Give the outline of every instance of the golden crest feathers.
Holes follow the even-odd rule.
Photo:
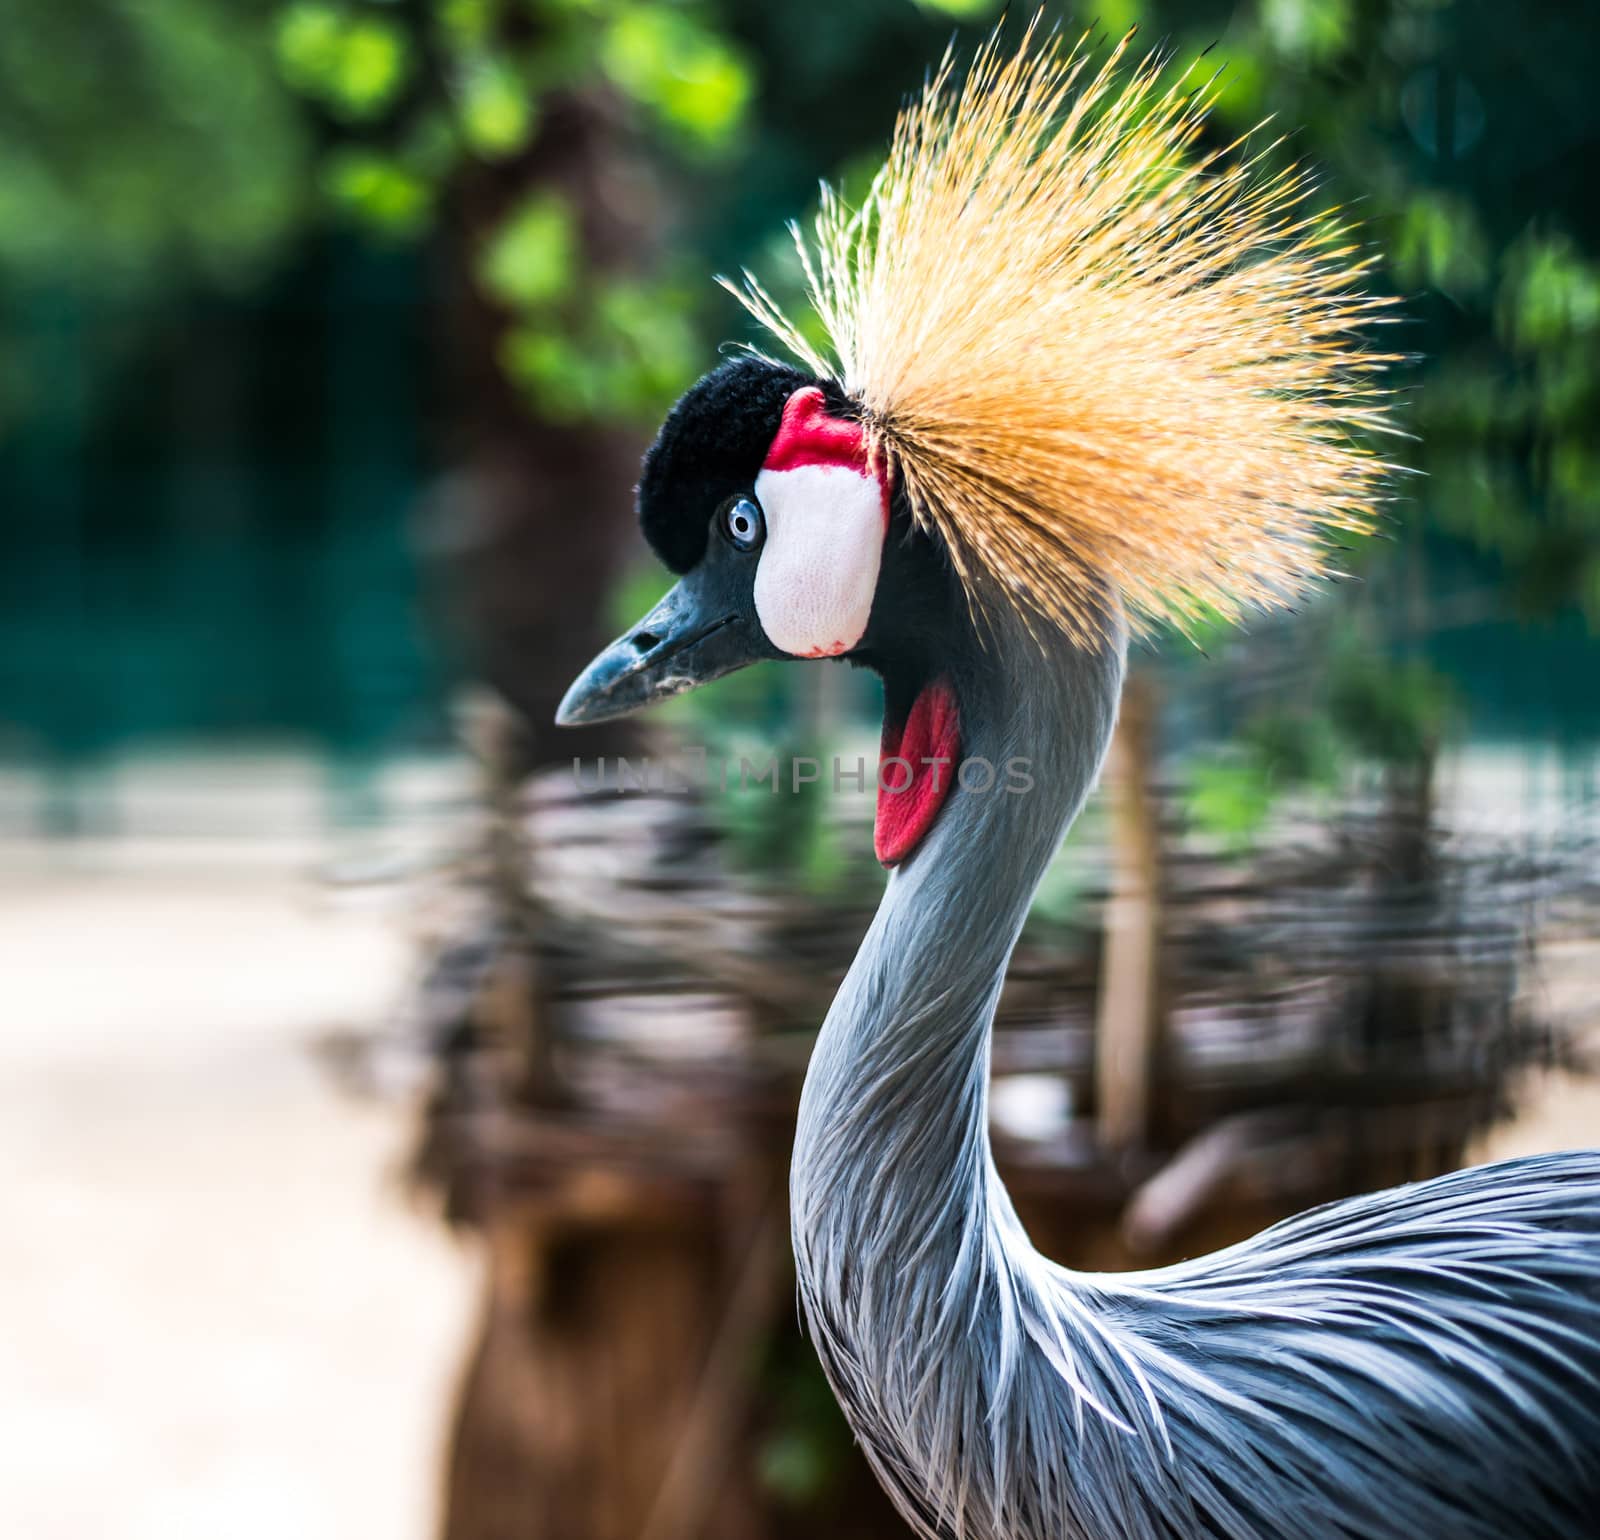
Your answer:
[[[1360,288],[1372,265],[1335,217],[1311,212],[1305,171],[1266,172],[1262,154],[1196,149],[1211,98],[1152,57],[1128,66],[1129,35],[1095,69],[1085,40],[1068,50],[1036,22],[1014,54],[991,36],[958,88],[951,54],[896,124],[887,160],[858,211],[825,188],[812,242],[795,232],[828,351],[816,349],[752,276],[732,290],[763,325],[818,376],[835,378],[861,406],[872,444],[907,491],[915,519],[941,535],[968,592],[980,609],[999,597],[1083,640],[1100,629],[1102,580],[1112,581],[1135,627],[1168,620],[1184,630],[1202,618],[1288,602],[1326,573],[1328,536],[1372,525],[1389,467],[1362,440],[1387,428],[1381,373],[1394,356],[1368,350],[1364,334],[1391,303]]]

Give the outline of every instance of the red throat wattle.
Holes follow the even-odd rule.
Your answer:
[[[923,687],[902,724],[885,719],[881,743],[879,786],[874,834],[875,853],[882,864],[892,867],[906,858],[926,836],[955,782],[961,756],[957,702],[948,680],[939,679]]]

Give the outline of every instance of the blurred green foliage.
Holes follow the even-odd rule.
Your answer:
[[[135,6],[112,0],[36,0],[8,5],[0,35],[0,277],[7,286],[72,283],[124,292],[202,279],[237,284],[256,278],[293,233],[306,202],[308,133],[303,116],[280,88],[265,39],[270,8],[253,0],[142,0]]]
[[[1222,748],[1195,757],[1185,769],[1185,812],[1196,829],[1231,846],[1248,846],[1262,830],[1279,798],[1293,792],[1325,793],[1333,789],[1348,759],[1347,749],[1328,713],[1303,705],[1295,709],[1269,708],[1245,719],[1234,739]]]
[[[1474,0],[1261,0],[1232,12],[1219,30],[1226,75],[1219,109],[1228,126],[1245,132],[1267,116],[1294,132],[1284,150],[1319,168],[1325,202],[1344,206],[1361,221],[1385,259],[1377,280],[1405,296],[1407,316],[1392,339],[1418,356],[1403,376],[1410,393],[1404,424],[1418,439],[1398,455],[1424,475],[1404,489],[1410,543],[1444,535],[1465,541],[1486,558],[1485,581],[1504,577],[1507,599],[1521,613],[1548,613],[1574,602],[1600,628],[1600,476],[1596,475],[1596,434],[1600,416],[1600,231],[1585,169],[1593,150],[1596,119],[1582,64],[1600,46],[1600,12],[1544,3],[1512,12]],[[1169,1],[1143,6],[1147,19],[1200,47],[1214,36],[1211,7]]]
[[[1449,683],[1421,659],[1384,659],[1374,667],[1371,651],[1363,650],[1336,657],[1331,672],[1328,721],[1339,742],[1355,755],[1381,765],[1404,768],[1426,765],[1457,712],[1457,703]]]
[[[482,169],[532,153],[551,102],[616,100],[640,141],[648,139],[657,174],[724,156],[745,115],[753,84],[747,58],[722,34],[710,5],[616,0],[435,0],[425,4],[379,7],[356,0],[294,0],[277,18],[277,51],[285,80],[330,120],[321,185],[339,214],[383,238],[420,237],[443,219],[454,195]],[[559,422],[652,420],[697,371],[702,341],[675,253],[640,252],[636,261],[596,262],[588,223],[573,187],[541,175],[530,161],[527,193],[491,228],[476,232],[478,284],[509,317],[500,346],[500,364],[541,416]],[[639,173],[619,163],[617,179],[631,178],[649,201],[659,197]]]
[[[1199,832],[1219,840],[1231,848],[1247,848],[1264,827],[1277,800],[1287,788],[1274,776],[1272,766],[1245,752],[1221,752],[1199,757],[1187,767],[1185,806],[1186,817]]]
[[[620,7],[598,34],[598,59],[607,78],[633,101],[651,109],[664,127],[691,145],[713,150],[724,146],[742,120],[751,87],[750,72],[740,57],[710,28],[687,12],[660,5],[633,4]]]
[[[1245,134],[1267,120],[1290,134],[1271,159],[1299,158],[1318,169],[1321,202],[1356,218],[1382,257],[1373,282],[1403,296],[1401,323],[1383,340],[1413,356],[1396,374],[1404,393],[1400,424],[1414,437],[1385,451],[1419,473],[1399,482],[1392,540],[1362,541],[1349,558],[1364,582],[1341,590],[1341,610],[1355,622],[1335,631],[1291,704],[1258,706],[1233,719],[1227,743],[1190,762],[1188,812],[1202,828],[1233,841],[1252,839],[1284,792],[1317,793],[1360,764],[1411,773],[1469,716],[1471,681],[1450,681],[1417,645],[1427,635],[1433,575],[1444,570],[1471,596],[1474,625],[1552,617],[1577,606],[1600,631],[1600,223],[1585,169],[1595,149],[1597,116],[1581,63],[1600,45],[1600,11],[1545,3],[1508,11],[1477,0],[1259,0],[1233,9],[1182,0],[1144,0],[1135,8],[1150,31],[1175,37],[1179,54],[1219,64],[1218,129]]]
[[[271,11],[265,0],[219,5],[213,0],[25,0],[8,6],[0,30],[0,442],[29,422],[76,411],[98,374],[124,359],[136,339],[117,327],[86,331],[75,343],[71,386],[65,386],[55,343],[39,315],[158,307],[200,284],[238,292],[259,281],[291,246],[310,205],[310,137],[304,116],[282,89],[266,42]]]
[[[1368,637],[1345,626],[1320,647],[1315,661],[1302,661],[1292,701],[1272,700],[1239,716],[1226,743],[1191,756],[1184,769],[1184,812],[1197,830],[1235,848],[1248,846],[1261,834],[1280,799],[1291,795],[1324,805],[1351,775],[1367,769],[1409,777],[1427,770],[1448,731],[1460,721],[1461,704],[1451,683],[1422,657],[1395,659]]]
[[[277,29],[277,52],[284,76],[293,87],[341,117],[356,122],[370,120],[387,111],[411,74],[413,58],[407,34],[395,20],[383,13],[346,11],[314,0],[302,0],[281,13]]]
[[[651,248],[613,272],[592,263],[586,214],[530,160],[528,195],[495,230],[481,231],[480,282],[514,320],[501,360],[540,411],[564,418],[649,418],[701,365],[732,313],[708,291],[708,269],[770,254],[817,172],[856,177],[873,162],[900,92],[914,84],[953,20],[970,42],[1000,10],[993,0],[872,0],[815,18],[745,0],[235,0],[17,0],[0,38],[0,274],[15,281],[139,292],[252,281],[297,238],[316,198],[382,238],[425,238],[441,227],[452,191],[477,166],[517,161],[539,144],[550,101],[568,97],[617,114],[653,173],[611,191],[671,210]],[[1410,414],[1424,523],[1493,559],[1524,609],[1579,604],[1600,621],[1600,347],[1600,243],[1586,175],[1596,122],[1586,67],[1600,41],[1595,10],[1540,3],[1511,16],[1483,0],[1110,0],[1092,21],[1109,36],[1132,25],[1217,74],[1220,136],[1250,132],[1267,119],[1291,132],[1282,149],[1320,168],[1326,202],[1353,209],[1386,257],[1380,279],[1409,298],[1400,344],[1416,351]],[[13,391],[31,371],[5,348]],[[779,258],[774,281],[791,286],[797,275]]]
[[[252,291],[328,217],[384,244],[470,243],[468,270],[501,315],[497,360],[537,414],[559,422],[625,421],[646,428],[725,337],[750,334],[709,277],[751,263],[784,292],[799,286],[781,222],[808,209],[819,173],[858,188],[877,161],[897,104],[952,35],[966,48],[1001,14],[994,0],[865,0],[824,10],[729,0],[13,0],[0,39],[0,438],[27,441],[43,417],[84,419],[103,355],[136,361],[139,328],[205,291]],[[1345,591],[1370,641],[1346,670],[1376,677],[1324,700],[1328,738],[1346,754],[1392,756],[1429,738],[1443,690],[1419,662],[1388,672],[1385,655],[1410,620],[1401,575],[1448,563],[1484,596],[1486,616],[1600,615],[1600,204],[1588,190],[1600,121],[1590,74],[1600,43],[1600,10],[1543,0],[1512,12],[1483,0],[1102,0],[1084,17],[1113,38],[1130,26],[1216,78],[1218,142],[1240,137],[1318,168],[1322,202],[1354,214],[1383,258],[1373,281],[1404,296],[1404,320],[1384,340],[1406,350],[1404,426],[1417,436],[1392,451],[1422,473],[1401,485],[1393,538],[1353,553],[1366,586]],[[1308,756],[1247,725],[1207,796],[1237,822],[1264,786],[1317,781]],[[560,170],[574,108],[602,127],[602,163],[577,181]],[[616,211],[640,215],[636,249],[601,251],[595,229]],[[488,176],[516,191],[466,219],[467,192]],[[1379,724],[1363,741],[1348,719],[1364,710]]]

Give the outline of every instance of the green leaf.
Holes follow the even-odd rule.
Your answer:
[[[726,43],[682,13],[643,5],[626,6],[602,35],[599,61],[607,75],[624,93],[654,111],[667,124],[701,146],[712,147],[726,142],[740,121],[751,92],[751,80],[744,62]]]
[[[925,10],[954,17],[961,21],[981,18],[993,12],[997,7],[999,0],[915,0],[919,7]]]
[[[477,62],[466,70],[460,87],[459,110],[462,133],[470,148],[487,159],[509,158],[524,148],[532,136],[536,120],[534,93],[509,62],[500,58],[488,57]]]
[[[280,15],[275,42],[280,67],[288,84],[329,108],[336,115],[352,121],[369,121],[389,109],[409,78],[411,67],[410,40],[400,25],[382,17],[349,15],[318,0],[301,0]]]
[[[603,287],[595,299],[596,350],[617,360],[611,375],[610,407],[623,417],[643,421],[658,417],[694,378],[702,363],[702,342],[693,321],[690,297],[672,282],[649,284],[628,280],[614,280]]]
[[[377,232],[391,236],[408,236],[420,231],[432,210],[432,191],[429,185],[396,158],[362,148],[334,151],[325,163],[322,179],[325,192],[340,209]]]
[[[548,305],[566,295],[573,282],[578,256],[578,236],[574,214],[564,199],[552,192],[539,192],[526,199],[501,225],[484,249],[478,264],[478,275],[487,293],[511,307],[527,309]]]
[[[410,116],[400,152],[406,165],[431,184],[437,186],[453,173],[459,164],[462,146],[453,117],[445,107],[437,105],[423,109]]]
[[[337,70],[343,31],[343,16],[335,7],[312,0],[303,0],[283,10],[278,19],[275,42],[279,65],[285,79],[292,87],[309,95],[320,95]]]
[[[1352,22],[1349,0],[1262,0],[1261,15],[1263,30],[1277,52],[1284,57],[1310,63],[1320,63],[1336,55],[1346,43]]]
[[[447,39],[457,47],[463,49],[481,46],[490,35],[499,10],[498,0],[438,0],[436,15],[439,27]]]
[[[1395,268],[1403,284],[1413,286],[1425,284],[1443,292],[1471,291],[1481,287],[1489,273],[1489,255],[1478,217],[1471,205],[1451,195],[1430,189],[1420,191],[1404,205],[1392,246]]]
[[[532,323],[511,329],[502,343],[501,361],[509,377],[530,395],[544,417],[559,422],[580,422],[598,414],[602,401],[601,381],[595,362],[573,337]]]
[[[1274,799],[1270,775],[1265,766],[1250,758],[1227,757],[1200,761],[1191,767],[1188,779],[1186,809],[1189,820],[1201,832],[1232,845],[1246,844],[1260,831],[1270,814]]]
[[[352,118],[365,119],[381,114],[392,102],[410,75],[409,39],[397,25],[377,18],[364,18],[350,23],[345,30],[339,64],[334,76],[331,103]]]
[[[1500,329],[1518,349],[1528,353],[1550,348],[1575,338],[1588,337],[1600,328],[1600,266],[1583,260],[1569,237],[1562,234],[1525,240],[1510,256],[1500,302]]]

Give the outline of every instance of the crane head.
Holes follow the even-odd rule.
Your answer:
[[[911,603],[913,586],[938,602],[944,589],[929,537],[914,531],[882,468],[869,463],[865,433],[839,388],[763,358],[746,356],[704,376],[673,408],[645,460],[637,497],[646,539],[681,580],[651,611],[595,659],[566,694],[556,718],[563,725],[583,725],[628,713],[763,659],[845,658],[877,667],[898,684],[925,682],[911,677],[930,664],[927,606]]]
[[[596,657],[566,693],[556,717],[561,725],[582,725],[626,714],[764,659],[843,658],[879,671],[885,682],[885,756],[907,763],[906,785],[880,802],[876,848],[890,864],[906,855],[930,825],[951,777],[930,790],[920,761],[930,757],[953,761],[958,747],[955,696],[948,677],[971,620],[937,538],[917,528],[886,467],[872,456],[859,413],[836,384],[758,356],[731,360],[702,378],[671,410],[645,460],[637,496],[643,532],[680,581],[650,612]]]
[[[998,29],[963,72],[950,53],[898,119],[886,161],[860,205],[824,190],[813,236],[796,229],[811,316],[801,325],[752,274],[728,287],[797,366],[744,356],[708,374],[672,409],[646,462],[638,494],[645,533],[682,582],[589,667],[564,699],[557,720],[577,724],[618,715],[767,657],[843,657],[875,667],[885,679],[885,756],[917,763],[915,751],[979,737],[971,635],[1021,626],[1036,647],[1102,656],[1124,636],[1170,625],[1186,633],[1292,602],[1331,570],[1340,536],[1373,527],[1391,469],[1371,440],[1389,431],[1384,355],[1366,334],[1390,306],[1364,289],[1376,260],[1334,214],[1307,212],[1313,184],[1302,168],[1269,169],[1270,152],[1202,147],[1213,88],[1166,74],[1160,53],[1131,66],[1132,32],[1094,64],[1092,40],[1073,45],[1036,22],[1014,52]],[[879,809],[878,854],[893,861],[932,820],[919,814],[903,839],[896,824],[912,797]]]

